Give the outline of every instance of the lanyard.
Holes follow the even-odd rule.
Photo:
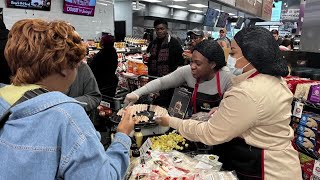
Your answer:
[[[193,110],[195,114],[197,112],[196,109],[196,98],[199,86],[199,80],[197,80],[197,81],[194,88],[192,99]],[[222,97],[222,95],[220,83],[220,74],[218,70],[216,73],[216,81],[218,92],[221,99]]]

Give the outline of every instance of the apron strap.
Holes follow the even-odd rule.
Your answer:
[[[197,103],[196,102],[196,98],[199,86],[199,80],[197,79],[193,93],[192,99],[193,111],[195,113],[197,113],[196,107]]]
[[[220,79],[220,74],[218,70],[216,73],[216,82],[219,96],[221,97],[219,98],[222,98],[222,94],[223,94],[221,90]]]
[[[257,71],[251,75],[246,79],[248,79],[252,78],[258,75],[259,74],[261,74]]]

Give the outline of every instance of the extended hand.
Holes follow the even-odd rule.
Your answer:
[[[157,117],[156,121],[159,125],[167,127],[168,125],[169,127],[170,116],[164,116],[160,117]]]
[[[126,108],[124,115],[122,117],[121,121],[118,126],[117,131],[129,135],[132,131],[134,127],[135,123],[133,119],[132,120],[133,113],[132,108],[128,107],[129,108]]]
[[[131,105],[138,101],[139,97],[138,95],[133,92],[132,92],[128,94],[127,94],[125,99],[124,102],[125,107],[126,106],[130,104]]]
[[[210,112],[208,114],[209,117],[215,113],[218,109],[218,107],[213,107],[215,108],[212,108]]]

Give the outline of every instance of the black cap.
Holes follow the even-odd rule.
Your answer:
[[[197,36],[204,37],[204,32],[202,31],[195,31],[191,30],[193,31],[188,31],[187,34],[189,37],[192,33],[193,34]]]

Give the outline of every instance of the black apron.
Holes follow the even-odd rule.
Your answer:
[[[213,95],[210,95],[198,92],[199,81],[198,79],[196,83],[194,89],[187,87],[188,90],[193,93],[190,105],[189,106],[188,113],[189,115],[194,114],[198,112],[209,112],[212,108],[217,107],[218,107],[222,99],[223,95],[222,91],[221,90],[220,75],[219,71],[217,72],[216,73],[216,82],[218,93]]]
[[[235,138],[230,141],[222,144],[213,146],[212,154],[215,154],[219,156],[219,161],[223,163],[223,170],[233,171],[234,170],[237,174],[239,180],[253,180],[264,179],[264,150],[260,148],[254,147],[250,145],[246,144],[245,140],[241,138]],[[259,74],[257,71],[256,73],[252,74],[248,79],[252,78]]]

